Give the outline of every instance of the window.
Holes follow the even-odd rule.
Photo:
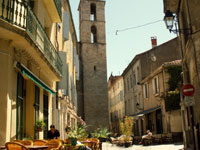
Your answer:
[[[123,91],[121,89],[120,94],[120,100],[123,101]]]
[[[139,67],[137,67],[137,82],[141,81],[140,80],[140,78],[139,73],[140,75],[139,71]]]
[[[90,19],[91,21],[95,21],[96,19],[96,4],[92,3],[90,6]]]
[[[97,43],[97,30],[95,26],[93,25],[91,28],[91,43]]]
[[[136,76],[134,72],[133,77],[133,85],[136,85]]]
[[[35,86],[35,105],[34,103],[35,111],[35,123],[38,119],[39,121],[39,110],[40,102],[39,104],[40,95],[40,91],[39,87]]]
[[[127,78],[127,88],[129,91],[129,78]]]
[[[132,76],[131,74],[130,76],[130,83],[131,89],[133,87]]]
[[[145,83],[143,86],[143,90],[144,98],[148,98],[149,94],[148,96],[149,89],[148,88],[148,83]]]
[[[156,78],[153,78],[152,82],[153,82],[152,86],[153,84],[153,94],[155,94],[159,93],[159,89],[158,76],[154,77]]]
[[[16,108],[17,106],[16,121],[17,124],[16,129],[16,139],[22,139],[24,137],[25,121],[25,109],[24,105],[25,107],[24,94],[24,87],[25,89],[24,79],[20,73],[18,73],[17,82],[17,101]]]
[[[96,71],[96,66],[94,66],[94,71]]]

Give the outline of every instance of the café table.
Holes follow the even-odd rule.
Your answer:
[[[33,145],[26,145],[28,146],[24,146],[31,150],[44,149],[46,149],[50,146],[44,145],[39,146]]]
[[[46,149],[50,146],[42,145],[44,146],[36,146],[30,145],[26,145],[25,147],[31,150],[45,149]],[[0,146],[0,150],[2,149],[6,149],[6,147],[4,146]]]

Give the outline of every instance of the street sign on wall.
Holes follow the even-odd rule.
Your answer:
[[[195,91],[194,86],[191,84],[185,84],[182,89],[182,92],[184,96],[193,96],[193,95]]]
[[[190,107],[188,106],[193,106],[195,104],[194,97],[192,96],[185,96],[184,98],[184,102],[185,106]]]

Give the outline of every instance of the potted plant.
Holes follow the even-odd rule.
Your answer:
[[[79,139],[79,134],[78,136],[77,129],[75,128],[71,128],[69,132],[68,133],[68,137],[70,141],[71,145],[75,146],[77,143],[77,139]]]
[[[132,140],[131,136],[133,135],[133,117],[129,117],[125,116],[124,120],[120,122],[120,129],[123,136],[124,145],[125,147],[129,147],[131,144],[130,140],[131,141]]]
[[[92,132],[92,136],[95,138],[97,138],[101,141],[99,142],[106,142],[106,140],[107,140],[109,135],[111,134],[108,130],[107,128],[97,128],[93,134]]]
[[[37,120],[35,123],[35,129],[37,132],[41,132],[44,128],[45,130],[46,125],[44,121],[42,120]]]

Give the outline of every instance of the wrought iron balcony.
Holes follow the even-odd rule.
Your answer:
[[[48,37],[44,29],[40,23],[40,22],[36,16],[32,11],[27,4],[25,0],[21,0],[21,3],[17,0],[0,0],[0,18],[8,22],[24,29],[29,36],[37,46],[41,52],[56,71],[61,77],[62,75],[62,62],[56,50],[51,42]]]

